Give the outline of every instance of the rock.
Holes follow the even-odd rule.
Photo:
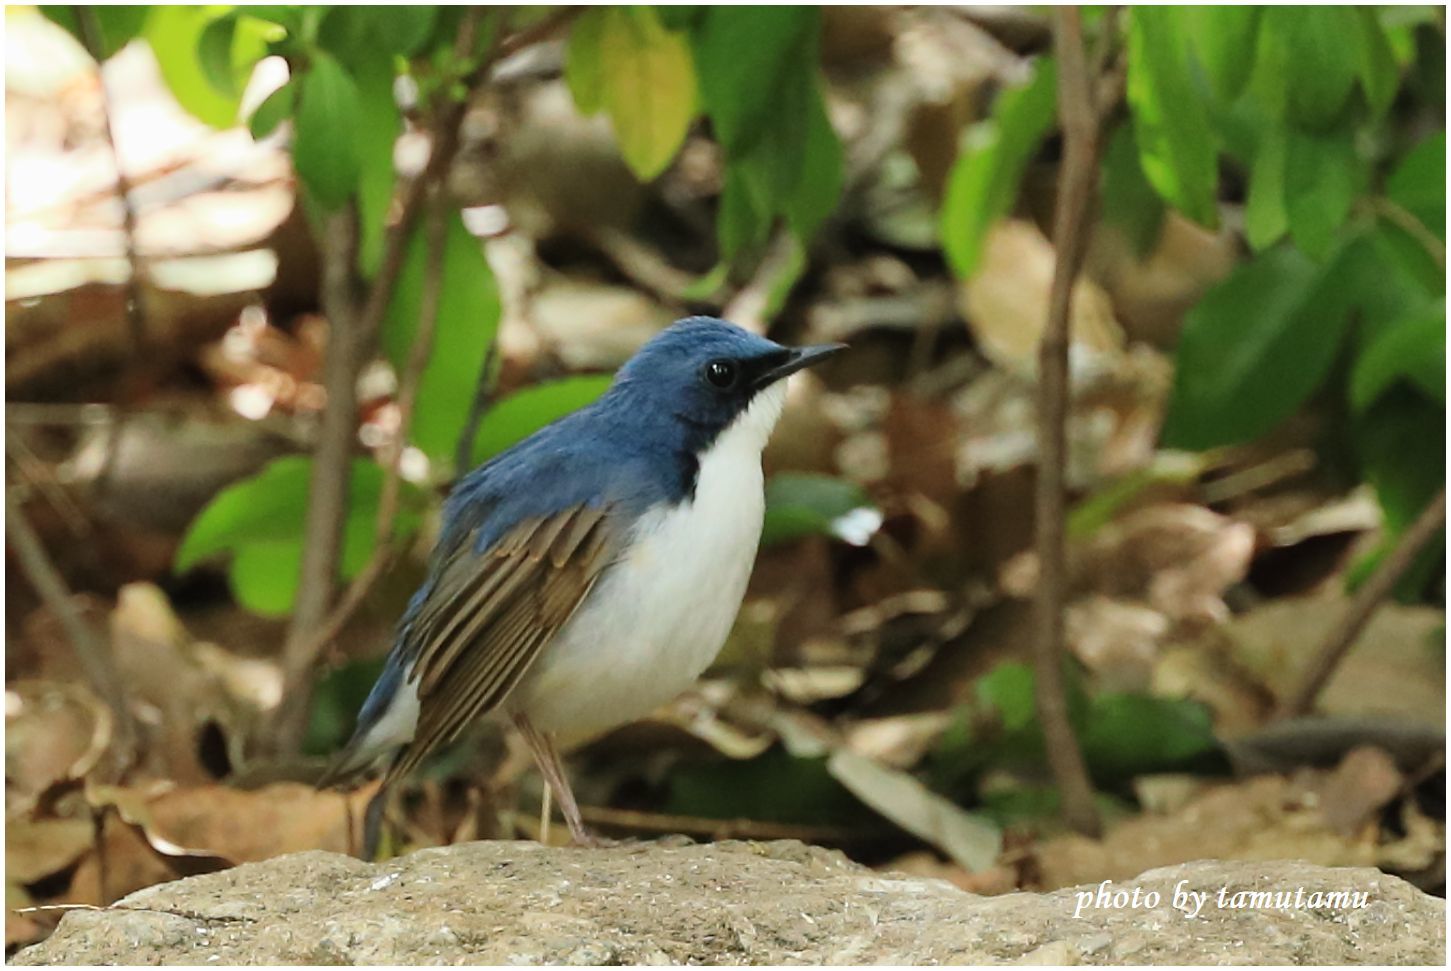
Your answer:
[[[833,852],[796,843],[638,844],[595,850],[558,850],[527,843],[483,842],[428,849],[374,865],[316,850],[148,888],[102,910],[68,912],[53,937],[16,955],[15,964],[359,964],[1008,963],[1268,963],[1273,964],[1444,963],[1443,904],[1402,881],[1371,869],[1333,869],[1292,862],[1197,862],[1154,870],[1126,883],[990,897],[969,895],[944,882],[870,871]],[[1175,906],[1176,889],[1208,893],[1196,917]],[[1246,891],[1289,891],[1278,910],[1272,898],[1251,899]],[[1316,893],[1363,892],[1362,905]]]

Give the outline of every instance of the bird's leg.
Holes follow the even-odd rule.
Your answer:
[[[376,861],[381,838],[383,818],[390,786],[384,783],[370,799],[365,809],[362,852],[360,858],[368,862]]]
[[[545,845],[549,845],[550,830],[552,819],[552,808],[551,801],[552,787],[547,783],[542,789],[540,805],[539,842]]]
[[[547,735],[537,731],[523,714],[514,714],[513,720],[535,759],[548,787],[552,789],[575,843],[584,846],[595,846],[598,842],[585,828],[578,806],[568,782],[555,747]]]

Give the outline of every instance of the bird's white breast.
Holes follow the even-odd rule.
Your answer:
[[[679,694],[700,675],[720,651],[742,601],[759,542],[764,504],[760,454],[782,410],[785,381],[761,392],[749,407],[701,457],[694,499],[647,513],[637,521],[624,557],[604,576],[576,615],[538,659],[505,706],[526,713],[537,728],[567,736],[587,736],[641,717]]]

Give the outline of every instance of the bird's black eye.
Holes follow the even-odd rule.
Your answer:
[[[729,390],[735,385],[738,375],[738,369],[736,363],[729,360],[722,359],[709,362],[704,367],[702,373],[705,380],[713,387],[719,390]]]

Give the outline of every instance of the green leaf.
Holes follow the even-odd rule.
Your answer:
[[[163,78],[178,103],[193,116],[214,127],[228,127],[237,121],[240,93],[232,95],[222,93],[211,84],[199,58],[201,38],[208,25],[218,16],[216,7],[155,6],[146,21],[143,34],[154,52]]]
[[[1412,214],[1428,229],[1444,240],[1446,216],[1445,188],[1447,167],[1446,158],[1446,137],[1444,131],[1438,131],[1427,136],[1402,159],[1386,182],[1386,195],[1398,205]]]
[[[603,108],[604,78],[601,64],[603,49],[602,38],[610,7],[596,7],[588,10],[578,17],[570,29],[565,66],[565,79],[578,110],[585,115],[591,115]]]
[[[442,279],[433,350],[421,379],[409,440],[436,461],[447,461],[454,453],[474,399],[479,375],[487,350],[495,338],[500,312],[497,288],[480,242],[471,236],[456,213],[450,215],[444,253]],[[406,366],[421,312],[426,258],[424,237],[421,226],[410,239],[403,267],[384,323],[383,346],[399,372]]]
[[[1285,205],[1290,233],[1303,251],[1317,259],[1326,255],[1334,244],[1337,233],[1349,215],[1359,180],[1355,152],[1349,137],[1334,135],[1321,137],[1292,129],[1287,132],[1284,185],[1286,195]]]
[[[214,556],[230,555],[229,580],[240,604],[268,617],[288,614],[295,600],[313,461],[307,456],[289,456],[271,462],[258,474],[227,487],[205,507],[190,526],[176,554],[175,569],[181,573]],[[351,465],[347,515],[344,525],[340,567],[343,578],[355,576],[373,555],[376,519],[384,471],[374,463],[355,459]],[[402,537],[418,530],[424,496],[405,482],[394,527]]]
[[[1385,31],[1373,9],[1358,7],[1354,9],[1358,40],[1358,57],[1357,68],[1360,84],[1374,117],[1383,117],[1393,102],[1400,83],[1399,69]]]
[[[771,477],[765,487],[766,508],[761,539],[762,546],[768,546],[812,535],[831,536],[855,545],[864,545],[880,523],[880,514],[857,484],[831,476],[799,473],[780,473]]]
[[[208,503],[191,523],[177,550],[174,566],[177,572],[185,572],[203,560],[228,551],[248,541],[300,540],[309,486],[311,460],[303,456],[289,456],[272,461],[256,475],[227,487]]]
[[[836,207],[843,187],[844,167],[841,143],[829,119],[824,102],[817,87],[813,73],[808,80],[811,91],[806,109],[805,138],[796,186],[785,197],[785,213],[793,231],[803,243],[810,241],[819,227]]]
[[[654,8],[661,21],[668,29],[676,31],[687,31],[693,29],[706,13],[707,8],[701,6],[679,5],[662,5]]]
[[[261,616],[278,618],[285,617],[293,610],[301,569],[302,547],[301,539],[249,542],[237,547],[230,566],[228,576],[231,589],[238,603],[246,609]]]
[[[714,6],[707,8],[691,35],[702,98],[713,122],[717,138],[730,154],[744,155],[765,130],[777,108],[779,92],[792,71],[815,69],[814,56],[811,64],[802,64],[804,54],[815,52],[814,41],[821,17],[817,8],[788,6]]]
[[[221,17],[209,23],[203,30],[198,42],[197,56],[206,79],[217,91],[227,96],[234,96],[239,93],[233,77],[232,62],[232,47],[237,25],[237,15],[233,13]]]
[[[1445,408],[1403,384],[1387,390],[1363,415],[1358,416],[1355,426],[1357,448],[1366,477],[1375,489],[1384,514],[1388,532],[1394,537],[1410,525],[1445,483],[1446,453]],[[1441,544],[1436,554],[1444,556],[1445,546]]]
[[[482,421],[474,445],[476,459],[483,461],[498,454],[554,421],[594,401],[607,390],[612,380],[610,375],[580,375],[543,383],[519,391],[492,405]]]
[[[1295,8],[1282,7],[1265,9],[1263,27],[1286,52],[1285,77],[1289,118],[1305,128],[1322,129],[1332,124],[1340,113],[1356,81],[1360,60],[1359,31],[1355,13],[1350,7],[1310,6]]]
[[[758,195],[747,174],[740,165],[727,165],[717,217],[717,232],[723,257],[728,260],[763,245],[768,237],[771,224],[769,211]]]
[[[1009,731],[1023,730],[1034,724],[1036,719],[1035,678],[1032,668],[1025,664],[1015,663],[1002,663],[978,680],[975,690],[979,702],[997,710],[1003,727]]]
[[[1445,306],[1442,302],[1380,331],[1356,360],[1350,380],[1350,401],[1355,411],[1364,412],[1399,380],[1405,380],[1440,404],[1445,405],[1446,359],[1446,331]]]
[[[1139,6],[1130,11],[1127,93],[1144,174],[1162,197],[1189,218],[1212,229],[1217,223],[1217,147],[1205,106],[1191,76],[1186,34],[1177,8]]]
[[[1353,294],[1344,269],[1345,253],[1320,267],[1294,249],[1282,248],[1262,253],[1206,294],[1186,317],[1176,359],[1174,384],[1163,432],[1164,446],[1199,450],[1253,439],[1285,419],[1320,385],[1337,353],[1349,318]]]
[[[1198,702],[1138,694],[1114,693],[1093,697],[1080,736],[1085,759],[1091,767],[1095,778],[1111,780],[1129,779],[1140,774],[1181,770],[1194,761],[1217,750],[1209,710]]]
[[[1165,213],[1165,206],[1144,175],[1139,160],[1139,154],[1131,125],[1121,125],[1113,132],[1103,159],[1102,198],[1101,211],[1104,217],[1123,231],[1135,254],[1142,257],[1148,254],[1158,240]]]
[[[981,256],[983,240],[992,224],[1010,211],[1016,199],[1024,167],[1054,123],[1056,71],[1053,61],[1041,60],[1028,83],[1000,93],[990,118],[969,128],[949,178],[942,212],[941,235],[944,249],[955,274],[961,278],[971,277]]]
[[[313,199],[324,209],[332,210],[341,207],[357,189],[361,165],[361,151],[358,118],[362,108],[357,84],[336,58],[318,50],[300,82],[301,89],[295,122],[293,160],[300,180]]]
[[[689,46],[682,35],[666,30],[649,7],[605,7],[597,37],[600,48],[597,55],[598,81],[602,84],[601,103],[611,120],[624,159],[641,180],[653,179],[669,165],[685,138],[695,111],[696,80]]]
[[[1268,126],[1260,139],[1251,169],[1248,195],[1245,210],[1245,228],[1248,241],[1255,250],[1264,250],[1279,241],[1289,229],[1289,217],[1285,200],[1288,131],[1281,126]]]
[[[1208,80],[1215,97],[1226,104],[1233,101],[1243,88],[1254,65],[1254,53],[1262,8],[1252,5],[1207,5],[1181,8],[1176,12],[1184,28],[1188,33],[1191,47]]]
[[[249,131],[254,139],[260,140],[268,136],[283,122],[291,117],[294,107],[296,88],[293,78],[289,80],[269,95],[255,110],[249,120]]]
[[[795,757],[776,747],[753,759],[738,761],[683,762],[669,774],[665,812],[709,819],[744,819],[820,825],[859,825],[876,817],[828,772],[825,757],[807,758]]]
[[[396,182],[394,148],[402,128],[402,118],[394,96],[394,72],[390,58],[370,57],[357,59],[354,74],[361,102],[358,130],[359,171],[358,184],[358,203],[360,222],[359,266],[365,277],[374,276],[382,255],[383,241]]]
[[[372,36],[376,38],[388,53],[408,57],[417,54],[432,34],[439,8],[432,5],[405,5],[379,5],[360,8],[366,15]]]
[[[94,18],[100,50],[92,50],[76,18],[75,8],[70,5],[45,4],[37,7],[42,15],[68,32],[98,61],[106,61],[142,32],[151,7],[143,5],[91,5],[87,8]]]

